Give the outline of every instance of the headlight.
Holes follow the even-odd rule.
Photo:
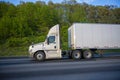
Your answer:
[[[29,52],[30,54],[32,51],[32,49],[30,49]]]

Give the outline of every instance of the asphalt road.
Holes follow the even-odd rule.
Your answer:
[[[75,61],[71,59],[66,59],[66,58],[58,60],[48,60],[44,62],[41,62],[33,61],[29,58],[28,57],[24,57],[4,58],[0,58],[0,80],[120,80],[120,54],[117,54],[114,53],[110,54],[105,54],[103,58],[99,58],[98,56],[95,56],[95,58],[88,60],[83,60],[85,59]]]

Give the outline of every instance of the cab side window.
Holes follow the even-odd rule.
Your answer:
[[[54,43],[55,41],[55,36],[49,36],[49,43]]]

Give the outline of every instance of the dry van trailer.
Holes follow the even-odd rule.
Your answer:
[[[74,52],[77,53],[77,52],[81,52],[82,55],[86,57],[88,54],[88,58],[92,57],[91,56],[91,52],[94,53],[94,51],[99,50],[99,52],[101,53],[100,49],[101,50],[108,49],[120,49],[120,36],[119,38],[120,32],[120,25],[114,24],[99,24],[83,23],[74,23],[70,28],[69,26],[68,33],[68,41],[69,49],[70,47],[73,51],[70,55]],[[77,57],[77,54],[76,55]]]

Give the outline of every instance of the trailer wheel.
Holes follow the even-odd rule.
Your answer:
[[[83,53],[83,57],[86,59],[91,59],[93,55],[92,51],[88,50],[85,50]]]
[[[41,61],[45,60],[45,54],[41,51],[39,51],[35,53],[35,58],[37,61]]]
[[[78,50],[76,50],[72,52],[72,58],[76,60],[77,60],[81,58],[81,52]]]

